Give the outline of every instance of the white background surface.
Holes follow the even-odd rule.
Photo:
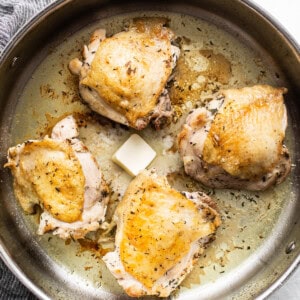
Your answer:
[[[262,8],[266,11],[288,31],[296,41],[300,44],[300,0],[251,0],[251,1]],[[272,294],[269,298],[269,300],[300,300],[300,267],[298,269],[288,280],[283,286]]]

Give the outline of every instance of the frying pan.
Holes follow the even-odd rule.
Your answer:
[[[215,195],[221,207],[225,225],[242,221],[246,233],[241,241],[232,226],[220,231],[220,240],[235,245],[231,255],[224,257],[224,249],[218,239],[210,248],[210,258],[199,258],[207,263],[204,267],[198,264],[188,280],[171,298],[188,299],[263,299],[275,290],[299,264],[300,241],[299,218],[300,207],[299,190],[299,169],[298,164],[300,157],[299,131],[300,109],[300,66],[299,47],[288,34],[261,11],[246,1],[197,0],[175,1],[127,1],[75,0],[73,1],[60,1],[51,5],[38,15],[18,33],[5,50],[0,60],[0,123],[1,127],[0,146],[0,183],[0,249],[1,257],[16,276],[40,299],[122,299],[126,297],[102,264],[101,259],[97,259],[88,251],[78,252],[78,244],[72,242],[68,245],[50,236],[40,237],[35,234],[35,216],[25,216],[14,197],[11,176],[8,170],[3,168],[6,158],[6,152],[9,147],[28,138],[37,138],[40,132],[45,132],[45,113],[54,108],[62,98],[52,93],[52,98],[45,104],[43,98],[37,99],[34,93],[41,88],[37,74],[43,74],[44,82],[54,83],[60,75],[56,66],[58,57],[66,54],[62,49],[74,53],[80,48],[88,32],[104,20],[108,20],[105,24],[114,30],[114,20],[119,20],[124,15],[168,15],[197,20],[206,28],[211,28],[212,32],[223,32],[219,38],[231,41],[236,40],[242,53],[244,48],[257,55],[256,65],[268,69],[272,83],[286,86],[289,90],[286,100],[289,122],[287,141],[292,157],[292,170],[290,176],[282,186],[272,188],[258,200],[255,194],[246,194],[241,191],[217,191]],[[230,222],[226,215],[226,208],[229,204],[238,212]],[[220,251],[222,247],[224,266],[220,267],[216,260],[220,261]],[[65,112],[71,112],[73,107],[69,102],[64,105]],[[76,41],[71,37],[82,30],[83,34]],[[242,199],[247,199],[246,208],[241,208]],[[243,67],[246,72],[249,63],[245,59]],[[84,111],[84,105],[75,101],[80,109]],[[72,85],[72,82],[63,82],[64,86]],[[181,22],[181,28],[184,32],[185,23]],[[48,124],[54,121],[48,116]],[[151,129],[145,133],[151,136]],[[56,72],[56,77],[50,77]],[[202,273],[198,270],[205,268]],[[43,94],[43,87],[39,92]],[[45,67],[43,72],[40,66]]]

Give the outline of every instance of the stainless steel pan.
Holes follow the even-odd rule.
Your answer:
[[[231,47],[231,65],[237,70],[235,76],[241,77],[241,84],[247,84],[251,71],[261,69],[261,73],[257,81],[286,86],[289,90],[286,100],[289,116],[287,140],[292,156],[293,165],[290,177],[283,185],[257,195],[240,191],[216,191],[214,196],[220,205],[225,224],[216,241],[210,248],[206,257],[202,258],[182,287],[172,298],[189,299],[239,299],[264,298],[277,288],[300,263],[300,226],[299,222],[300,204],[299,186],[300,132],[300,64],[299,47],[284,31],[262,12],[246,1],[197,0],[175,1],[126,1],[76,0],[72,1],[59,1],[46,9],[21,30],[5,50],[0,62],[0,121],[1,125],[0,148],[1,152],[0,171],[0,249],[1,257],[17,277],[36,295],[42,299],[123,299],[125,296],[103,264],[91,251],[79,251],[78,244],[72,242],[68,245],[50,236],[38,237],[35,233],[36,217],[24,215],[13,195],[12,180],[9,171],[3,168],[8,147],[29,138],[36,138],[62,114],[74,111],[85,112],[86,108],[76,97],[74,82],[67,72],[66,63],[71,55],[75,55],[94,27],[105,24],[111,33],[120,28],[120,20],[126,16],[143,15],[166,15],[177,20],[172,23],[182,35],[192,33],[192,24],[200,24],[206,30],[199,35],[204,38],[203,47],[210,47],[216,52],[215,44]],[[218,48],[230,60],[229,50]],[[144,134],[151,135],[151,129]],[[91,143],[90,148],[97,147]],[[234,42],[237,46],[234,53]]]

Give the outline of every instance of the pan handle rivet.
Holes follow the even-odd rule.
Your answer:
[[[289,254],[295,249],[296,245],[295,241],[291,241],[287,246],[285,250],[286,254]]]
[[[12,60],[11,64],[11,68],[15,67],[16,64],[19,58],[20,57],[14,57]]]

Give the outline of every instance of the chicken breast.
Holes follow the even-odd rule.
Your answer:
[[[43,209],[40,219],[38,234],[43,234],[50,231],[64,239],[71,237],[75,239],[83,238],[88,232],[97,230],[104,218],[109,197],[109,191],[96,160],[80,140],[76,138],[79,133],[74,117],[70,116],[56,124],[52,131],[51,138],[47,137],[41,140],[30,140],[9,149],[8,154],[8,162],[5,166],[10,168],[14,177],[14,188],[15,194],[25,212],[34,213],[36,204]]]
[[[287,124],[287,115],[283,95],[288,91],[284,88],[276,88],[265,85],[252,86],[239,89],[230,89],[221,91],[207,107],[199,108],[190,113],[183,128],[178,137],[179,150],[184,164],[185,172],[195,179],[210,187],[219,188],[229,188],[255,190],[263,190],[274,184],[279,184],[285,179],[290,170],[290,164],[289,152],[283,143]]]
[[[162,297],[167,297],[182,281],[192,269],[199,256],[204,250],[205,245],[213,239],[215,232],[221,221],[214,202],[206,195],[201,193],[181,193],[171,188],[165,177],[159,177],[154,170],[141,172],[130,184],[122,200],[118,206],[115,215],[117,226],[115,245],[115,250],[106,254],[103,259],[109,269],[129,296],[138,297],[144,295],[156,295]]]
[[[116,122],[124,124],[140,130],[146,127],[151,120],[157,130],[173,115],[169,94],[165,87],[175,66],[180,53],[179,48],[171,44],[175,34],[165,26],[167,19],[161,18],[145,18],[141,19],[134,19],[127,31],[123,31],[107,38],[104,28],[94,32],[88,46],[84,46],[83,53],[83,63],[77,57],[70,62],[69,67],[72,73],[79,76],[79,90],[83,100],[87,102],[94,111]]]

